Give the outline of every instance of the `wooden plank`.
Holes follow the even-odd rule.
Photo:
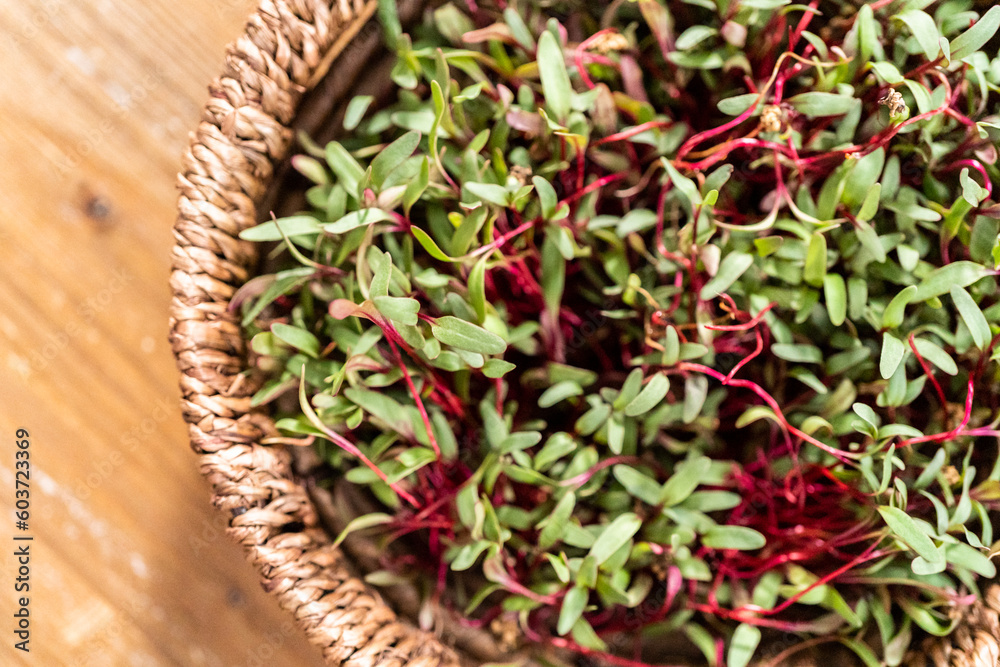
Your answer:
[[[199,473],[178,408],[177,372],[166,341],[175,176],[189,131],[197,125],[209,81],[220,69],[225,43],[238,36],[253,0],[114,2],[110,0],[40,0],[0,5],[0,49],[7,71],[0,92],[0,190],[4,195],[4,213],[0,221],[0,429],[0,516],[13,516],[13,430],[25,426],[32,433],[32,653],[25,657],[6,636],[0,644],[0,664],[91,665],[322,665],[318,651],[306,643],[289,618],[259,587],[256,574],[222,532],[226,519],[209,506],[209,489]],[[0,613],[16,605],[9,587],[2,587]],[[16,565],[5,547],[0,562],[5,578]],[[9,541],[10,525],[0,535]]]

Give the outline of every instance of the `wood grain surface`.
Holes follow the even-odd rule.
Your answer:
[[[0,665],[322,665],[319,653],[307,644],[273,600],[262,592],[238,547],[223,534],[224,518],[210,507],[208,487],[198,473],[178,408],[177,374],[167,342],[169,253],[176,198],[174,183],[188,131],[196,126],[210,79],[220,70],[225,44],[239,35],[253,0],[217,0],[207,3],[184,0],[30,0],[0,3],[0,343],[0,629]],[[12,615],[16,608],[14,534],[31,535],[30,654],[14,649]],[[31,443],[31,515],[27,532],[14,529],[15,431],[27,428]]]

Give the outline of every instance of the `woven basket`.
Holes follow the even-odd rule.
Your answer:
[[[424,633],[399,616],[357,576],[350,560],[332,546],[328,532],[322,528],[315,502],[295,473],[291,454],[282,446],[261,446],[258,441],[276,431],[268,415],[249,409],[253,387],[245,380],[245,347],[238,316],[227,308],[231,297],[257,267],[257,245],[237,239],[240,231],[258,223],[258,214],[275,208],[277,188],[296,129],[304,129],[320,141],[338,102],[379,81],[379,31],[371,21],[376,6],[374,0],[263,0],[239,39],[229,46],[223,71],[210,87],[210,97],[187,150],[179,180],[179,212],[174,231],[170,339],[181,373],[182,409],[201,468],[213,487],[213,503],[230,516],[229,534],[240,543],[261,574],[263,587],[277,596],[281,606],[291,612],[310,641],[321,648],[329,665],[439,667],[483,662],[450,647],[455,637]],[[908,656],[907,664],[940,667],[996,667],[1000,658],[1000,585],[991,585],[983,601],[964,611],[961,628],[948,639],[928,642]],[[420,12],[420,0],[400,4],[404,20]]]

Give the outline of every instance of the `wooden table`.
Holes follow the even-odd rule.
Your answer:
[[[0,3],[0,374],[0,618],[0,665],[321,665],[320,654],[295,632],[289,617],[257,586],[255,574],[223,532],[224,518],[210,507],[208,486],[198,474],[178,408],[177,372],[167,342],[169,255],[179,157],[199,117],[208,82],[220,70],[225,44],[239,34],[253,0],[82,0],[31,0]],[[30,654],[15,650],[11,616],[16,610],[14,545],[30,544]],[[30,518],[27,532],[15,529],[15,431],[21,427],[30,433]],[[14,533],[34,540],[13,542]]]

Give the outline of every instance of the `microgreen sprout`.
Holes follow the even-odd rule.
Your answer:
[[[836,641],[862,658],[898,665],[912,635],[949,633],[956,612],[996,573],[994,529],[1000,507],[1000,207],[995,201],[1000,63],[995,49],[1000,7],[977,15],[966,1],[790,4],[787,0],[638,0],[486,9],[472,3],[434,8],[407,34],[387,1],[380,5],[396,56],[394,98],[380,109],[364,96],[348,105],[343,139],[295,158],[292,165],[309,181],[309,212],[265,222],[240,236],[282,248],[274,273],[248,282],[231,303],[242,310],[260,386],[253,404],[277,403],[279,444],[314,444],[337,482],[353,485],[383,507],[347,525],[389,543],[405,541],[405,558],[386,548],[381,566],[398,576],[419,569],[433,598],[465,625],[494,628],[506,648],[558,649],[619,665],[640,665],[659,636],[681,636],[712,665],[746,666],[770,633],[785,632],[802,642],[780,654]]]

